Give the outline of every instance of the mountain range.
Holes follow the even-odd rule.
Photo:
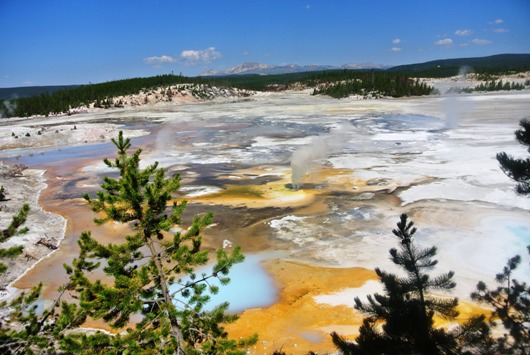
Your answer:
[[[387,70],[395,72],[405,72],[409,75],[423,77],[441,77],[457,75],[464,68],[471,68],[483,71],[525,71],[530,70],[530,54],[501,54],[484,57],[468,58],[445,59],[413,64],[395,66],[369,63],[351,64],[347,64],[336,66],[312,64],[314,65],[299,65],[295,64],[281,65],[277,65],[254,63],[246,63],[224,70],[215,71],[211,70],[204,72],[198,75],[204,77],[215,76],[269,75],[297,73],[329,70],[352,69],[368,69]]]
[[[299,65],[295,64],[281,65],[277,65],[254,63],[245,63],[225,70],[216,70],[218,71],[210,70],[202,73],[198,76],[219,76],[242,75],[267,75],[282,74],[306,72],[343,69],[387,69],[392,66],[369,63],[364,63],[358,64],[354,63],[337,66],[325,65]]]

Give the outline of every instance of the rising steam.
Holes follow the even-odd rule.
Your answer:
[[[4,100],[0,106],[0,117],[6,116],[9,117],[13,116],[16,109],[16,103],[15,99],[17,98],[15,95],[14,99],[10,100]]]
[[[315,163],[318,161],[326,158],[332,154],[340,152],[343,148],[348,138],[347,135],[349,128],[344,125],[333,129],[328,134],[316,137],[307,145],[301,147],[294,151],[291,159],[292,179],[292,185],[293,189],[298,189],[302,187],[302,181],[305,175],[310,172]]]
[[[445,129],[453,129],[458,128],[459,122],[462,116],[472,109],[470,106],[470,102],[466,100],[462,100],[457,94],[448,94],[442,103],[445,116]],[[472,72],[472,67],[467,66],[460,67],[458,75],[460,80],[464,80],[467,74]]]
[[[461,107],[462,101],[454,94],[447,96],[444,100],[442,104],[443,106],[443,110],[445,114],[445,122],[444,129],[454,129],[458,127],[459,119],[462,113]]]

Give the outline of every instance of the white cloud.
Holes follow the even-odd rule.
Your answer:
[[[491,23],[498,25],[503,23],[505,21],[501,19],[497,19],[495,20]]]
[[[448,46],[453,44],[453,40],[450,38],[444,38],[446,39],[442,39],[435,42],[436,45],[446,45]]]
[[[185,50],[181,52],[179,56],[181,60],[183,60],[186,64],[191,65],[198,65],[202,64],[209,63],[218,59],[223,55],[213,47],[210,47],[204,50]]]
[[[497,28],[493,30],[493,32],[498,33],[504,33],[509,32],[509,29],[503,28]]]
[[[176,59],[170,56],[164,55],[158,57],[156,56],[155,56],[144,58],[144,62],[151,65],[158,65],[167,63],[171,63],[176,62]]]
[[[401,48],[397,47],[393,47],[389,50],[393,52],[398,52],[402,50]]]
[[[394,44],[400,44],[401,42],[402,41],[398,38],[395,39],[391,42]]]
[[[460,36],[468,36],[473,34],[473,31],[469,29],[461,29],[463,30],[459,30],[455,31],[455,35]]]
[[[476,38],[471,41],[471,42],[476,45],[488,45],[492,43],[491,41],[484,39],[480,39]]]

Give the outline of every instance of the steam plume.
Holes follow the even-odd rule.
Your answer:
[[[303,178],[312,168],[315,162],[326,158],[330,155],[341,151],[347,140],[347,134],[349,130],[347,126],[344,125],[333,129],[329,134],[316,137],[307,145],[301,147],[294,151],[291,159],[292,179],[292,185],[293,189],[297,189],[301,187]]]
[[[4,100],[2,104],[1,106],[0,104],[0,117],[3,117],[4,113],[8,117],[13,116],[16,108],[16,101],[13,101],[17,98],[14,94],[13,99],[9,100]]]
[[[443,102],[443,110],[445,113],[446,122],[445,123],[445,129],[453,129],[457,128],[461,117],[468,112],[471,108],[468,101],[465,101],[458,97],[458,94],[449,94]],[[472,68],[468,66],[461,66],[458,75],[461,80],[465,78],[468,73],[472,72]]]

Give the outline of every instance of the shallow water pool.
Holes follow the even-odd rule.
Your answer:
[[[264,307],[274,304],[278,298],[277,293],[278,291],[272,278],[262,266],[262,261],[280,256],[278,253],[247,254],[243,263],[234,265],[229,274],[231,280],[228,285],[222,286],[216,278],[211,284],[219,286],[219,292],[215,295],[211,295],[210,301],[205,305],[204,309],[211,310],[222,302],[230,301],[229,311],[235,313],[251,308]],[[212,265],[210,265],[197,270],[197,275],[210,272]],[[173,291],[178,287],[172,286]]]

